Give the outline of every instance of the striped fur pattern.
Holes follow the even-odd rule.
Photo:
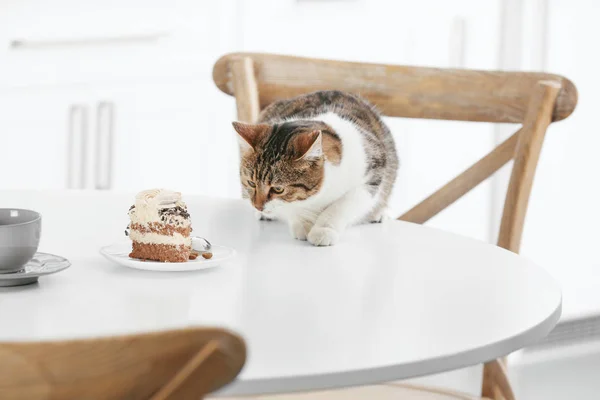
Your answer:
[[[288,222],[292,236],[301,240],[308,240],[315,245],[331,245],[337,242],[339,235],[346,227],[355,223],[381,221],[396,177],[398,162],[394,141],[389,130],[374,107],[356,95],[337,91],[321,91],[273,103],[262,112],[257,124],[233,123],[240,137],[241,149],[240,175],[244,197],[249,199],[262,216],[271,219],[278,218]]]

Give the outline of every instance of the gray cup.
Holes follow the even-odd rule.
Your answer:
[[[37,212],[30,210],[10,208],[6,209],[0,208],[0,273],[10,273],[18,271],[30,260],[32,259],[38,248],[41,232],[41,215]]]

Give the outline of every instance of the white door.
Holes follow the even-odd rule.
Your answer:
[[[114,87],[108,86],[95,89],[95,113],[97,121],[94,134],[97,142],[94,167],[95,173],[93,188],[135,191],[157,187],[168,188],[190,194],[200,194],[216,196],[235,197],[240,192],[237,180],[237,141],[231,126],[230,110],[235,109],[232,100],[221,94],[207,75],[199,79],[173,82],[138,84]]]
[[[212,84],[212,65],[222,53],[233,50],[237,36],[234,1],[204,2],[181,0],[165,2],[160,0],[88,1],[84,3],[74,0],[24,0],[4,3],[0,15],[0,95],[0,132],[5,147],[19,148],[17,152],[9,154],[0,161],[1,167],[27,164],[23,169],[0,174],[0,187],[110,189],[136,190],[153,186],[178,187],[186,192],[236,196],[239,191],[234,162],[226,157],[236,154],[236,148],[230,125],[233,103]],[[44,167],[31,163],[36,160],[49,160]],[[85,138],[85,145],[71,142]],[[81,94],[75,99],[71,98],[74,92]]]
[[[55,89],[31,88],[0,91],[0,159],[0,189],[76,189],[85,187],[87,162],[90,143],[89,131],[90,111],[85,102],[86,94],[84,90]]]

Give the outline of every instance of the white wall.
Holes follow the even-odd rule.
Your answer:
[[[589,312],[594,300],[590,301],[590,295],[600,284],[600,274],[597,268],[600,264],[596,249],[600,234],[596,231],[600,221],[600,158],[596,155],[600,145],[600,136],[596,127],[595,93],[600,89],[600,80],[596,72],[600,69],[600,56],[590,47],[592,40],[600,34],[600,28],[595,17],[600,11],[600,3],[590,0],[565,1],[561,0],[528,0],[522,2],[521,43],[512,43],[520,54],[516,55],[520,69],[529,70],[540,70],[564,75],[573,81],[578,88],[579,100],[575,112],[568,119],[552,125],[548,131],[540,159],[531,197],[523,238],[521,254],[532,259],[547,269],[564,287],[564,316],[571,317],[584,311]],[[596,307],[600,307],[600,296],[596,296]]]

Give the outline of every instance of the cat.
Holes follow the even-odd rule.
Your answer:
[[[321,91],[274,102],[262,111],[256,124],[233,122],[233,126],[240,139],[240,175],[243,197],[248,198],[264,219],[281,219],[288,223],[291,235],[296,239],[305,240],[316,246],[328,246],[337,243],[341,233],[350,225],[369,222],[381,222],[385,215],[387,205],[395,180],[399,163],[393,138],[390,131],[375,108],[365,100],[356,95],[339,91]]]

